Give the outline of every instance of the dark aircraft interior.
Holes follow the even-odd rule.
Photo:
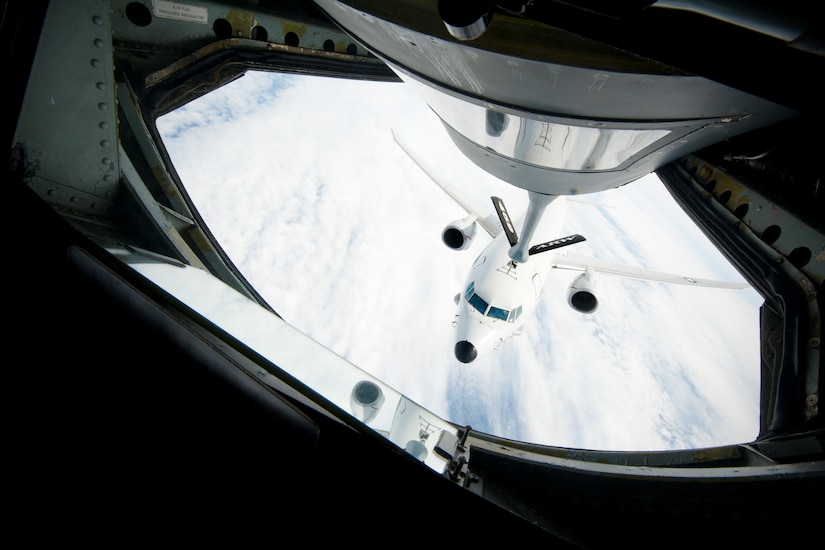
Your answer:
[[[819,75],[825,74],[825,37],[817,11],[807,3],[543,0],[501,2],[244,0],[82,0],[70,2],[4,2],[1,33],[6,72],[7,274],[13,287],[7,368],[6,522],[25,544],[198,544],[325,543],[329,538],[363,544],[540,543],[552,548],[822,544],[825,477],[825,423],[818,404],[823,375],[821,355],[825,234],[823,108]],[[462,425],[441,447],[448,466],[439,474],[125,264],[111,251],[114,247],[180,265],[197,266],[277,316],[278,304],[267,304],[233,264],[201,219],[180,182],[154,124],[158,117],[254,69],[400,83],[391,66],[451,97],[490,102],[512,114],[644,128],[680,121],[696,140],[674,141],[639,159],[619,177],[629,181],[654,171],[681,207],[762,296],[760,431],[755,441],[725,447],[651,452],[614,452],[550,447],[497,438]],[[492,66],[503,59],[613,73],[662,79],[691,78],[708,96],[697,99],[677,86],[636,112],[578,112],[574,98],[560,97],[555,112],[540,89],[520,86],[479,69],[481,98],[410,53],[429,42],[458,57],[469,48]],[[563,174],[576,185],[608,186],[602,174]],[[473,143],[458,134],[452,138],[475,162],[487,162]],[[518,168],[529,182],[541,180],[542,170],[525,164]],[[396,40],[387,29],[405,28],[405,40]],[[257,370],[266,371],[274,383],[261,383]]]

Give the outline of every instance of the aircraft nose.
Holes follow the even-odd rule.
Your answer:
[[[469,363],[475,360],[478,354],[474,345],[467,341],[462,340],[455,345],[455,355],[458,360],[464,363]]]

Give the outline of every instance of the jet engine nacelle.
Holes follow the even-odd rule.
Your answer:
[[[442,233],[442,241],[450,248],[456,250],[465,250],[471,245],[477,231],[477,224],[472,216],[461,220],[456,220],[447,225]]]
[[[599,303],[596,291],[596,282],[593,276],[587,273],[582,273],[573,281],[568,289],[567,300],[569,305],[578,312],[587,314],[595,312]]]

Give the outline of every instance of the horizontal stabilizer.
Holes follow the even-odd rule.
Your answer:
[[[529,250],[529,256],[550,250],[581,242],[587,240],[582,235],[576,234],[575,234],[553,240],[533,246]]]

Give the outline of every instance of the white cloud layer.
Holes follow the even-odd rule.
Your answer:
[[[566,304],[566,290],[576,273],[552,272],[542,305],[521,336],[508,342],[489,358],[466,366],[453,358],[453,297],[460,289],[468,268],[487,241],[482,230],[470,251],[454,252],[441,244],[440,233],[445,224],[465,215],[396,145],[390,131],[395,127],[420,154],[492,212],[489,195],[502,196],[512,213],[527,206],[526,193],[479,170],[458,152],[433,112],[407,85],[249,73],[243,78],[164,117],[158,124],[179,174],[203,218],[233,261],[275,310],[297,328],[444,419],[507,438],[558,446],[620,450],[689,448],[750,441],[757,436],[759,420],[759,364],[758,307],[763,302],[755,290],[731,291],[600,277],[601,305],[595,315],[580,315]],[[611,207],[570,203],[564,231],[584,234],[588,240],[576,245],[576,252],[656,270],[714,279],[743,280],[677,206],[654,174],[618,189],[586,197]]]

